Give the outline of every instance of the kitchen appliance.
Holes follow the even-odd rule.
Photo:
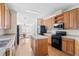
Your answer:
[[[17,45],[19,45],[19,34],[20,36],[19,29],[19,25],[17,25]]]
[[[52,35],[52,41],[51,39],[52,46],[60,50],[62,50],[62,40],[61,36],[66,36],[66,32],[64,31],[57,31],[55,35]]]
[[[40,27],[40,35],[45,35],[43,34],[48,32],[47,31],[46,26],[42,25]]]
[[[57,29],[62,30],[60,29],[64,29],[64,23],[56,23],[58,24],[54,24],[54,28]]]

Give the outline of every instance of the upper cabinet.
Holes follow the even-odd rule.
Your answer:
[[[52,26],[55,22],[55,21],[54,17],[53,17],[46,19],[42,21],[42,25],[45,25],[47,27],[48,31],[50,31]]]
[[[63,23],[63,17],[64,19],[63,12],[62,14],[55,16],[55,23]]]
[[[70,11],[70,28],[73,29],[77,29],[77,9],[74,9]]]
[[[79,27],[79,15],[78,17],[79,13],[79,9],[77,8],[66,12],[64,12],[64,28],[67,29],[78,29]]]
[[[77,28],[79,28],[79,8],[77,8]]]
[[[52,27],[53,24],[58,23],[64,23],[64,29],[78,29],[79,27],[79,8],[75,8],[77,9],[73,9],[69,11],[67,11],[59,15],[53,16],[45,20],[43,20],[42,19],[41,24],[46,26],[48,29]]]
[[[0,3],[0,29],[9,29],[10,27],[10,25],[11,21],[10,23],[11,19],[10,20],[11,16],[9,8],[7,7],[8,6],[2,3]]]
[[[5,5],[4,4],[0,4],[0,29],[4,28],[5,26]]]
[[[11,28],[10,27],[11,19],[10,18],[11,14],[10,16],[10,11],[8,7],[5,5],[5,29]]]
[[[52,19],[50,18],[45,20],[44,21],[44,25],[48,27],[50,27],[52,22]]]
[[[69,29],[70,27],[70,12],[65,12],[64,15],[64,27],[65,29]]]

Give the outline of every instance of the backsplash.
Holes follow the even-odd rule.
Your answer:
[[[57,32],[55,31],[66,31],[68,36],[69,35],[79,36],[79,28],[78,30],[74,30],[70,29],[68,30],[52,30],[53,35],[55,33]]]
[[[67,35],[70,35],[79,36],[79,29],[77,30],[63,30],[67,32]]]

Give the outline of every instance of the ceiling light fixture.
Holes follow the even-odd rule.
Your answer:
[[[40,14],[40,13],[34,10],[26,10],[26,12],[34,14]]]

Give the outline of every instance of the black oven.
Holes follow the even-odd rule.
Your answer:
[[[58,31],[57,31],[55,35],[52,35],[52,39],[51,43],[52,41],[52,46],[60,50],[62,50],[62,40],[61,36],[65,36],[66,34],[66,32]]]

